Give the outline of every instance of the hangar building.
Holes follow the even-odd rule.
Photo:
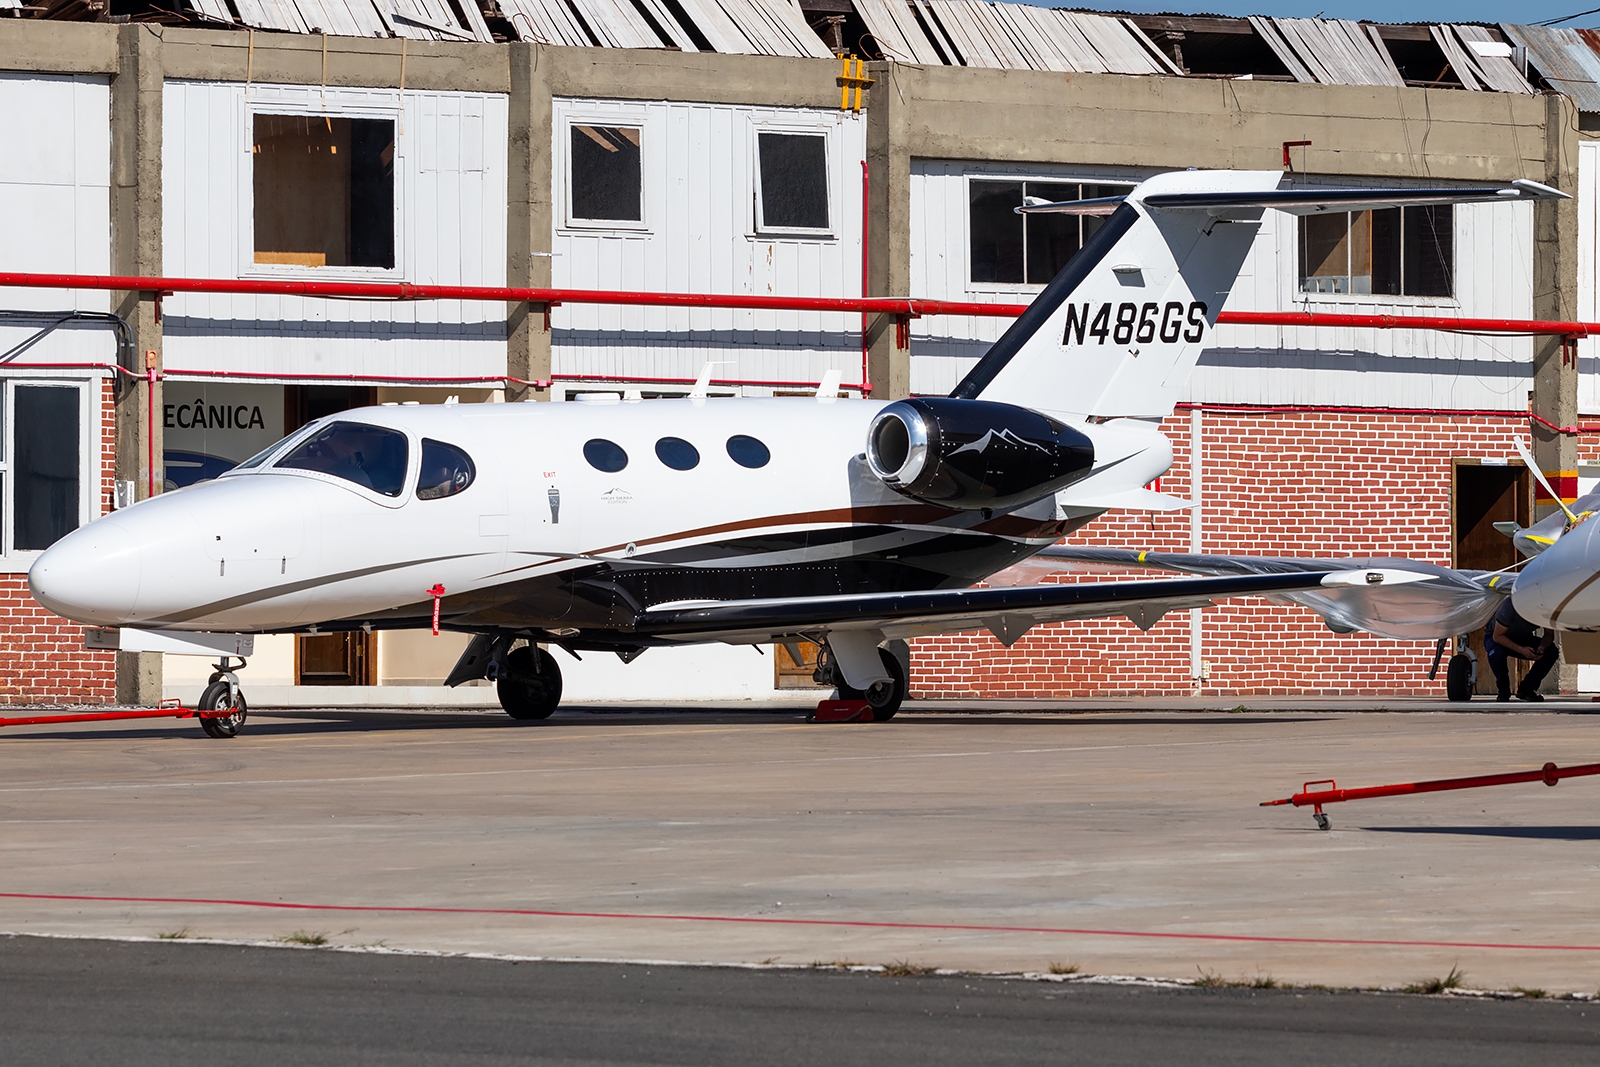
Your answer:
[[[947,391],[1008,323],[1004,316],[893,318],[817,312],[339,299],[281,294],[118,292],[17,284],[16,272],[291,281],[367,281],[809,297],[881,295],[1024,304],[1077,249],[1095,220],[1014,214],[1021,199],[1108,196],[1157,171],[1192,166],[1291,170],[1302,183],[1407,185],[1531,178],[1575,194],[1574,202],[1343,213],[1301,222],[1270,214],[1227,308],[1591,321],[1594,307],[1600,58],[1587,32],[1507,25],[1377,25],[1334,20],[1111,15],[954,0],[0,0],[0,426],[0,701],[65,704],[195,697],[207,670],[197,659],[83,650],[82,628],[51,616],[29,598],[24,575],[36,553],[67,530],[144,496],[213,475],[312,418],[367,403],[580,402],[598,392],[680,397],[708,364],[718,396],[810,395],[830,373],[851,393],[890,398]],[[1600,472],[1600,449],[1567,428],[1600,407],[1593,340],[1398,330],[1227,326],[1165,428],[1178,456],[1161,489],[1197,502],[1186,514],[1109,513],[1074,540],[1176,551],[1403,554],[1460,566],[1505,566],[1515,558],[1492,522],[1528,518],[1539,506],[1511,443],[1533,425],[1538,460],[1569,496]],[[1007,649],[986,632],[929,639],[914,648],[913,694],[951,696],[1425,691],[1431,645],[1332,634],[1309,612],[1251,601],[1165,619],[1147,633],[1120,619],[1038,627]],[[361,633],[262,637],[245,682],[256,704],[432,700],[463,638]],[[714,648],[565,666],[571,697],[758,697],[809,684],[806,667],[743,649]],[[870,86],[841,102],[839,52],[865,57]]]

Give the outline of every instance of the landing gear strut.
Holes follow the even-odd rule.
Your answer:
[[[236,736],[247,717],[247,706],[234,671],[248,666],[242,658],[236,668],[230,666],[230,657],[222,656],[198,702],[198,711],[232,710],[230,715],[200,717],[201,727],[208,736],[216,738],[230,738]]]
[[[549,652],[533,644],[510,650],[504,657],[504,665],[498,670],[496,680],[498,697],[503,708],[512,718],[520,720],[541,720],[549,717],[559,704],[562,691],[562,679],[558,664]]]

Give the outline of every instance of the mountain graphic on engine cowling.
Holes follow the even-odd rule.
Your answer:
[[[1048,455],[1050,451],[1041,444],[1020,437],[1007,427],[997,432],[991,428],[979,438],[955,449],[950,453],[951,457],[967,452],[975,452],[983,456],[996,441],[1006,444],[1032,449]]]

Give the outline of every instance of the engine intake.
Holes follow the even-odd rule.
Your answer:
[[[956,509],[1010,509],[1041,499],[1087,474],[1094,462],[1093,444],[1085,435],[1041,413],[1009,404],[975,400],[935,398],[893,402],[878,413],[869,429],[866,455],[870,468],[886,485],[912,498]]]

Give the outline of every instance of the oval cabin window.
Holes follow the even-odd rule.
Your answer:
[[[609,473],[619,472],[627,466],[628,458],[626,451],[620,446],[609,440],[596,438],[587,441],[583,447],[583,453],[587,462],[596,469]]]
[[[729,438],[726,446],[728,454],[735,462],[745,467],[754,469],[765,466],[770,461],[770,451],[764,443],[753,437],[746,435],[736,435]]]
[[[674,437],[663,437],[656,443],[655,450],[658,457],[663,464],[675,470],[685,471],[695,468],[700,461],[700,455],[694,445],[683,439]]]
[[[439,499],[460,493],[473,483],[476,468],[469,456],[459,447],[429,439],[423,439],[422,444],[420,469],[416,495],[419,500]]]

